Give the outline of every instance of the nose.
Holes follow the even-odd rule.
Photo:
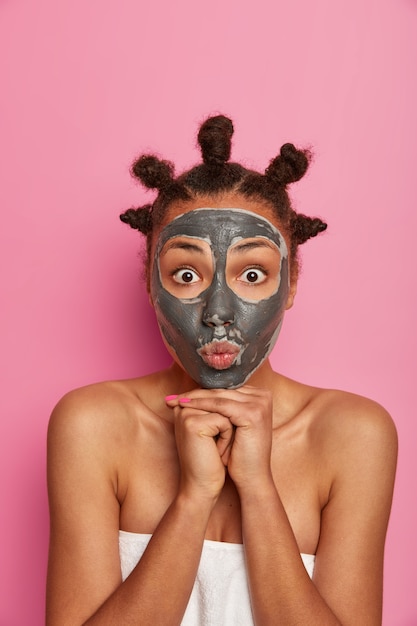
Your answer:
[[[235,315],[234,310],[230,301],[230,297],[222,286],[218,285],[208,294],[205,308],[203,314],[203,321],[207,326],[214,327],[227,326],[233,323],[235,319]]]

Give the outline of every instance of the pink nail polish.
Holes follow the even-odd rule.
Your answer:
[[[165,398],[166,401],[168,401],[176,399],[179,396],[174,394],[172,395],[167,395]]]
[[[179,401],[182,403],[187,403],[191,401],[190,398],[181,398]]]

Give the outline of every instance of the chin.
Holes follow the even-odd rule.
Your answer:
[[[253,371],[246,374],[235,367],[232,367],[226,370],[216,370],[211,368],[204,372],[199,372],[197,378],[193,377],[200,386],[207,389],[236,389],[244,385],[252,375]]]

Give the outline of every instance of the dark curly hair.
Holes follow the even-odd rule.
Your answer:
[[[293,210],[287,190],[288,185],[301,179],[307,170],[311,157],[309,150],[298,150],[292,143],[287,143],[282,146],[278,155],[271,160],[264,174],[248,169],[237,163],[229,162],[231,151],[231,141],[234,129],[231,119],[221,115],[208,118],[201,126],[198,135],[198,142],[201,150],[203,162],[175,178],[174,165],[153,155],[142,155],[132,165],[131,174],[147,188],[157,190],[158,194],[154,203],[135,208],[130,208],[119,216],[121,220],[144,234],[147,238],[147,253],[146,272],[149,272],[152,234],[156,226],[160,225],[165,216],[170,205],[176,201],[197,199],[202,196],[216,196],[223,193],[236,192],[247,198],[267,203],[272,207],[279,222],[289,238],[293,278],[298,274],[298,246],[326,229],[328,225],[318,218],[313,218],[297,213]]]

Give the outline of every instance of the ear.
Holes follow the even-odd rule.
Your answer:
[[[293,305],[295,297],[297,290],[297,280],[292,280],[291,283],[289,293],[287,299],[286,306],[286,310],[290,309]]]

